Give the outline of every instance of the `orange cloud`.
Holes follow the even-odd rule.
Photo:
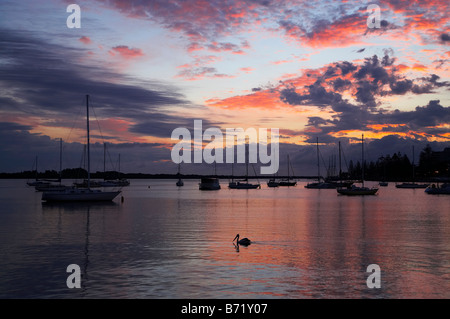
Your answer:
[[[205,101],[208,106],[215,107],[219,107],[229,109],[237,109],[258,108],[275,109],[281,106],[288,106],[279,100],[279,96],[277,92],[271,92],[269,89],[264,91],[260,91],[247,95],[239,95],[224,99],[210,99]]]

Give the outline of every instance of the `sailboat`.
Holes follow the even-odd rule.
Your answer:
[[[249,183],[248,178],[248,151],[247,149],[246,164],[246,178],[242,181],[238,181],[235,186],[234,188],[237,189],[254,189],[261,188],[261,186],[259,182],[257,184]],[[256,176],[256,174],[253,165],[252,166]]]
[[[275,178],[272,178],[267,182],[267,186],[272,188],[279,187],[280,182],[276,181],[276,179]]]
[[[435,183],[425,189],[425,192],[428,194],[450,194],[450,183],[445,183],[439,186],[439,183],[436,187]]]
[[[179,163],[178,166],[178,170],[177,175],[179,178],[177,182],[176,181],[176,186],[180,187],[185,185],[184,184],[184,183],[180,176],[180,164],[182,163]]]
[[[241,181],[238,181],[235,188],[238,189],[254,189],[261,188],[261,186],[259,182],[257,184],[249,183],[248,178],[248,162],[247,165],[247,172],[245,180]],[[252,164],[253,170],[254,168]]]
[[[97,182],[100,187],[114,187],[129,186],[130,184],[129,180],[120,177],[120,155],[119,153],[118,160],[118,175],[116,179],[107,179],[106,176],[106,143],[104,143],[104,164],[103,162],[104,168],[104,180],[102,181]]]
[[[52,201],[75,201],[79,202],[84,201],[112,201],[115,197],[121,193],[121,191],[110,191],[92,190],[90,187],[90,152],[89,117],[89,95],[86,95],[87,125],[87,153],[88,171],[87,188],[67,188],[63,190],[57,191],[47,191],[43,192],[42,196],[42,200],[47,202]]]
[[[290,171],[291,166],[290,162],[290,158],[288,154],[287,156],[288,162],[288,178],[286,179],[284,179],[279,182],[279,186],[296,186],[297,184],[298,183],[294,180],[291,180]]]
[[[47,185],[51,184],[47,181],[39,180],[38,177],[38,156],[36,156],[35,159],[33,167],[35,167],[35,174],[36,176],[34,181],[28,181],[27,184],[29,186],[40,186]]]
[[[414,188],[412,189],[419,188],[426,188],[430,185],[428,184],[418,184],[414,182],[415,176],[415,172],[414,153],[414,146],[412,146],[412,159],[413,157],[412,166],[412,176],[413,182],[411,183],[406,183],[398,184],[397,183],[396,188]]]
[[[233,189],[235,189],[237,186],[237,182],[234,181],[234,165],[232,162],[232,170],[231,181],[229,181],[228,188]]]
[[[355,185],[350,186],[352,187],[344,188],[339,188],[338,187],[337,192],[342,195],[350,195],[348,196],[357,195],[374,195],[378,192],[378,188],[369,188],[364,186],[364,135],[362,134],[362,184],[361,188]]]
[[[59,179],[55,181],[51,181],[54,183],[49,183],[37,185],[35,186],[35,190],[38,191],[61,191],[69,187],[61,184],[62,178],[62,138],[60,138],[60,153],[59,160],[60,164],[59,175]]]
[[[207,177],[201,178],[201,180],[199,184],[199,190],[220,190],[221,188],[219,180],[216,176],[217,176],[216,163],[214,163],[214,177]]]
[[[320,163],[319,148],[318,137],[316,141],[317,159],[317,170],[318,168],[317,174],[317,178],[318,178],[317,182],[309,183],[306,186],[305,184],[305,188],[312,189],[332,189],[337,187],[334,184],[325,182],[326,181],[321,182],[320,167]]]

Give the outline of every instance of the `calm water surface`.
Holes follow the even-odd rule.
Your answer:
[[[274,189],[264,186],[259,190],[231,190],[226,188],[228,181],[222,180],[222,191],[198,191],[198,180],[185,180],[185,187],[177,188],[174,180],[131,180],[131,186],[122,189],[124,201],[119,198],[109,204],[42,204],[41,194],[26,186],[24,180],[0,180],[0,298],[9,298],[450,298],[450,196],[425,194],[423,189],[396,189],[394,183],[379,190],[378,196],[358,197],[337,196],[336,190],[321,190],[305,189],[306,180],[295,187]],[[81,289],[68,289],[66,267],[75,263],[81,268]],[[371,263],[381,267],[381,289],[369,289],[365,281],[369,275],[366,270]],[[231,241],[237,233],[255,242],[247,247],[235,247]]]

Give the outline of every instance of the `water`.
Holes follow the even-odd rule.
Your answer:
[[[176,180],[131,180],[131,186],[123,188],[123,202],[118,198],[111,204],[42,204],[41,194],[26,186],[24,180],[0,180],[0,298],[285,298],[450,298],[450,196],[425,194],[423,189],[396,189],[393,184],[380,189],[377,196],[355,197],[338,196],[335,190],[304,189],[305,181],[295,187],[274,189],[264,186],[259,190],[229,190],[225,180],[221,181],[222,191],[198,191],[198,180],[185,180],[185,187],[175,187]],[[66,270],[69,264],[78,264],[81,272],[81,289],[69,289],[66,284],[69,274]],[[381,269],[381,288],[368,288],[366,281],[369,275],[366,271],[369,264],[378,264]],[[236,248],[231,242],[237,233],[252,240],[252,246]]]

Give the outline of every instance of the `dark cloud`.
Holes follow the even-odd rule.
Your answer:
[[[10,30],[0,30],[0,57],[8,62],[0,64],[0,110],[4,111],[57,119],[67,118],[66,122],[80,111],[80,106],[85,105],[84,98],[87,93],[91,95],[91,104],[95,106],[97,116],[109,118],[123,118],[139,124],[145,121],[146,125],[157,125],[162,116],[166,122],[175,123],[183,123],[183,116],[167,115],[168,109],[186,106],[195,108],[177,89],[170,85],[155,81],[149,81],[133,85],[127,84],[120,84],[125,82],[122,76],[91,65],[81,65],[74,62],[80,60],[84,51],[46,42],[25,32],[18,32]],[[170,136],[171,131],[159,132],[158,136]],[[14,92],[14,96],[20,96],[20,100],[10,98],[10,92]],[[107,83],[104,78],[113,79]]]
[[[444,33],[440,35],[440,40],[443,42],[449,42],[450,40],[450,35],[446,33]]]
[[[398,74],[394,65],[395,59],[389,55],[389,49],[380,60],[376,55],[365,59],[363,65],[356,65],[345,61],[331,65],[320,75],[316,76],[317,80],[313,84],[298,88],[292,85],[283,86],[279,88],[280,99],[284,102],[293,105],[316,106],[323,108],[328,107],[336,113],[331,119],[325,119],[317,116],[308,118],[307,127],[302,134],[307,137],[306,142],[313,142],[318,137],[327,142],[337,141],[332,135],[341,131],[354,130],[366,130],[371,124],[380,124],[393,125],[385,128],[387,132],[399,131],[415,135],[414,131],[435,134],[442,138],[446,138],[441,129],[432,128],[450,122],[450,107],[443,107],[438,100],[432,100],[425,106],[418,106],[414,111],[384,111],[380,106],[379,98],[388,95],[403,95],[407,93],[418,94],[432,93],[434,89],[450,86],[447,81],[439,81],[440,77],[434,74],[429,76],[416,79],[407,79]],[[356,103],[348,101],[342,97],[344,91],[352,94]],[[340,77],[345,73],[345,78]]]

